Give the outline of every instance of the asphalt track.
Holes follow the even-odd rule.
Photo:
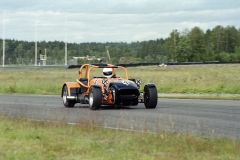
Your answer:
[[[0,114],[15,117],[22,117],[36,120],[53,121],[72,123],[82,123],[97,124],[104,127],[118,129],[123,129],[140,131],[155,132],[163,131],[187,134],[193,134],[198,136],[217,137],[226,137],[236,139],[240,139],[240,101],[214,100],[179,99],[172,99],[162,98],[158,99],[158,106],[154,109],[146,109],[142,103],[136,106],[122,108],[108,107],[104,107],[99,110],[95,111],[90,110],[87,105],[76,104],[75,108],[65,108],[62,103],[62,100],[60,96],[40,95],[23,95],[13,94],[15,95],[0,94]]]

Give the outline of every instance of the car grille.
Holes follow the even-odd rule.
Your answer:
[[[138,97],[139,95],[139,91],[134,89],[131,90],[127,89],[121,89],[121,91],[120,89],[118,93],[119,97],[119,98],[124,99],[134,99]]]

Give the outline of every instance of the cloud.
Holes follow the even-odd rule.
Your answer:
[[[239,12],[240,14],[240,2],[233,0],[226,1],[220,0],[215,0],[211,1],[205,0],[174,0],[165,1],[161,0],[133,0],[129,1],[125,0],[83,0],[79,1],[73,0],[61,0],[57,1],[49,0],[36,1],[28,0],[20,0],[10,1],[4,0],[0,2],[0,19],[3,19],[3,11],[5,8],[6,28],[6,38],[34,41],[37,33],[37,38],[40,42],[42,40],[51,41],[58,40],[62,41],[66,40],[69,42],[111,42],[123,41],[125,42],[140,41],[161,38],[166,38],[174,28],[181,32],[186,28],[190,29],[197,26],[204,30],[213,28],[217,25],[225,26],[232,25],[239,29],[240,25]],[[0,21],[0,32],[3,26],[3,21]]]

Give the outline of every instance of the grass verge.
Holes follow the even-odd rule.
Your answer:
[[[235,95],[233,99],[240,99],[240,76],[239,72],[240,68],[240,64],[227,64],[225,65],[199,65],[177,66],[169,66],[165,67],[151,66],[129,67],[128,70],[129,78],[140,78],[142,81],[141,90],[146,83],[154,83],[157,87],[159,93],[164,93],[171,94],[169,93],[188,94],[203,95],[211,100],[214,94],[214,99],[231,99],[231,96],[223,96],[226,95]],[[78,79],[78,68],[72,69],[53,69],[48,68],[46,69],[38,69],[0,70],[1,74],[0,79],[0,93],[13,93],[36,94],[55,94],[60,95],[62,84],[67,81],[74,82],[77,77]],[[100,70],[95,70],[94,74],[102,76],[102,71]],[[196,95],[194,98],[198,98]]]
[[[150,133],[134,132],[107,129],[98,127],[93,124],[83,124],[69,125],[64,123],[44,122],[38,122],[20,118],[11,118],[0,116],[0,155],[1,159],[33,159],[37,160],[52,159],[105,159],[103,160],[112,159],[119,160],[126,159],[130,160],[132,159],[149,160],[162,159],[166,160],[171,159],[175,159],[208,160],[217,159],[221,160],[232,159],[240,159],[240,142],[223,138],[219,139],[210,138],[197,138],[191,135],[186,135],[163,133],[165,132],[154,134]]]
[[[186,94],[176,93],[178,94],[172,93],[167,94],[163,93],[159,93],[158,96],[160,98],[170,98],[187,99],[202,99],[217,100],[221,99],[222,100],[240,100],[240,94]]]

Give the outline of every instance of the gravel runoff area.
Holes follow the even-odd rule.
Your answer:
[[[173,93],[168,93],[170,94],[162,93],[158,93],[158,97],[161,98],[176,98],[189,99],[187,98],[192,99],[221,99],[225,100],[223,99],[230,100],[240,100],[240,94],[189,94]]]

